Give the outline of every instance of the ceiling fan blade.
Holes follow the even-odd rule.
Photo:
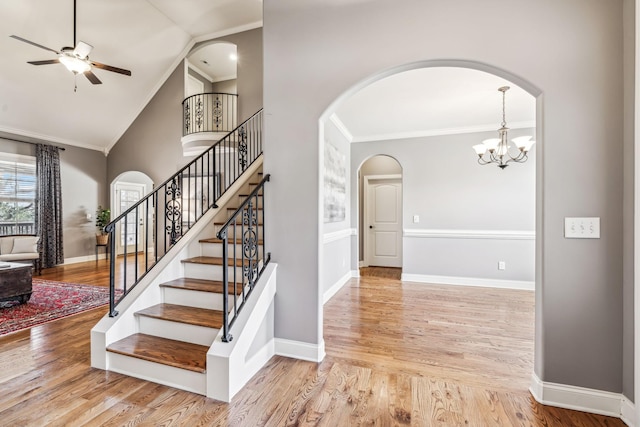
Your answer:
[[[55,64],[61,62],[57,59],[53,59],[51,60],[32,61],[28,61],[29,64],[36,65],[44,65]]]
[[[93,46],[81,41],[79,41],[76,46],[73,52],[73,54],[77,57],[81,59],[85,59],[89,54],[93,48]]]
[[[102,83],[94,73],[93,74],[91,70],[87,71],[84,74],[91,83],[95,85],[98,84],[102,84]]]
[[[92,66],[109,71],[119,73],[124,75],[131,76],[131,71],[124,69],[119,68],[104,64],[92,61],[88,61],[90,62]]]
[[[21,37],[15,35],[11,35],[10,37],[15,39],[32,45],[40,48],[46,50],[59,54],[59,52],[50,48],[44,46],[28,40]]]

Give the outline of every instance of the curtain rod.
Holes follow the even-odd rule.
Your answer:
[[[4,139],[6,140],[18,142],[25,143],[33,145],[38,145],[41,143],[38,143],[27,141],[20,140],[6,137],[2,136],[0,136],[0,139]],[[50,145],[60,150],[65,151],[66,149],[62,147],[57,146],[50,144],[42,144],[45,145]]]

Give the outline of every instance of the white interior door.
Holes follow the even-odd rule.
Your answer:
[[[146,214],[141,210],[136,217],[135,211],[127,215],[126,226],[124,220],[120,222],[119,226],[116,230],[116,250],[117,254],[123,254],[125,251],[129,254],[136,252],[136,229],[137,231],[137,251],[144,251]],[[116,202],[115,206],[116,210],[114,218],[119,216],[145,196],[145,184],[119,182],[115,184],[115,196]]]
[[[365,253],[365,262],[370,266],[393,267],[402,267],[402,185],[400,177],[370,177],[365,177],[364,195],[365,199],[364,231],[365,237],[364,249]]]
[[[187,75],[186,90],[185,98],[193,95],[200,94],[204,93],[204,83],[191,75]]]

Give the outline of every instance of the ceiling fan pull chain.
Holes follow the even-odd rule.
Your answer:
[[[77,73],[74,73],[74,93],[78,92],[77,91]]]

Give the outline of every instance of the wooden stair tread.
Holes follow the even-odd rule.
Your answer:
[[[142,334],[135,334],[111,344],[107,347],[107,351],[133,357],[144,360],[200,373],[206,372],[206,356],[208,347],[195,344]]]
[[[181,260],[182,263],[189,263],[210,265],[214,265],[223,266],[223,258],[221,257],[197,256],[199,257],[186,258]],[[235,266],[239,267],[243,265],[243,259],[239,258],[235,260]],[[233,259],[229,258],[227,263],[230,267],[234,265]],[[244,260],[247,261],[247,259]]]
[[[199,243],[223,243],[222,239],[218,239],[217,237],[211,237],[213,238],[209,238],[201,239],[200,238]],[[237,244],[241,244],[243,243],[243,239],[239,237],[235,239],[235,243]],[[230,238],[228,238],[228,242],[229,244],[233,244],[234,243],[234,239]],[[263,240],[259,239],[257,244],[262,245],[263,244]]]
[[[179,278],[159,285],[162,287],[168,287],[178,289],[217,293],[222,294],[223,290],[223,281],[208,280],[191,278]],[[237,286],[236,293],[239,296],[242,292],[242,286]],[[229,283],[229,293],[232,293],[233,284]]]
[[[135,314],[139,316],[143,316],[170,321],[211,328],[220,329],[223,323],[223,312],[221,311],[187,306],[163,303],[152,306],[136,312]]]

